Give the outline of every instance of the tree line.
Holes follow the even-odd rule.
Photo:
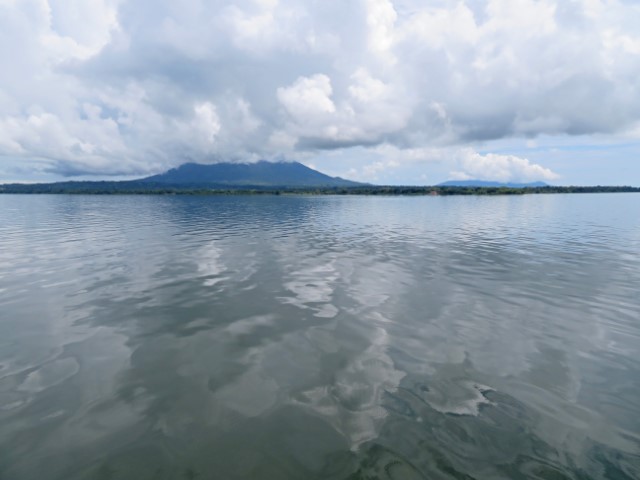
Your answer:
[[[328,187],[244,186],[183,184],[176,185],[130,182],[112,182],[108,181],[96,182],[86,182],[81,181],[35,184],[10,184],[0,185],[0,193],[11,194],[97,194],[106,195],[110,194],[159,195],[329,195],[413,195],[417,196],[488,195],[562,194],[577,193],[640,193],[640,187],[620,186],[548,186],[519,188],[505,187],[433,186],[372,186]]]

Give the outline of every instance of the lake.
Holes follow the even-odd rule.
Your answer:
[[[0,480],[287,479],[640,479],[640,195],[630,194],[477,197],[192,196],[132,196],[0,195]]]

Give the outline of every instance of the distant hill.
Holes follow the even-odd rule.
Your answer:
[[[165,173],[137,180],[136,183],[145,183],[175,185],[212,185],[224,187],[250,186],[255,187],[343,187],[365,185],[360,183],[347,180],[337,177],[332,177],[312,169],[298,162],[276,162],[261,161],[254,163],[226,163],[208,164],[186,163]]]
[[[473,180],[452,180],[440,184],[437,186],[450,187],[485,187],[483,188],[492,187],[519,188],[531,188],[548,187],[549,185],[543,182],[521,183],[512,183],[508,182],[506,183],[489,181]]]

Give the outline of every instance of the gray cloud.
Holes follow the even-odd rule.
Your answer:
[[[640,10],[634,2],[589,0],[455,0],[361,0],[353,2],[304,2],[288,0],[201,1],[53,0],[0,1],[0,60],[7,67],[0,80],[0,158],[13,158],[62,174],[134,175],[157,171],[190,160],[203,162],[268,158],[307,158],[320,151],[359,146],[395,152],[398,163],[427,148],[442,148],[440,155],[427,155],[424,161],[453,152],[452,170],[464,177],[485,164],[488,173],[500,168],[501,175],[552,178],[554,172],[521,159],[470,153],[467,146],[487,140],[554,135],[610,134],[633,128],[640,119],[640,35]]]

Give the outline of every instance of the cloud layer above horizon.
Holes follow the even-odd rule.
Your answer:
[[[251,161],[262,159],[297,159],[321,169],[326,158],[335,158],[329,170],[363,180],[386,178],[382,173],[408,165],[440,165],[450,177],[529,181],[558,179],[554,165],[509,152],[491,151],[488,147],[513,140],[533,145],[540,138],[603,138],[637,143],[640,131],[640,7],[636,2],[619,0],[371,0],[306,2],[289,0],[187,1],[152,0],[0,0],[0,60],[5,67],[0,79],[0,160],[18,172],[42,171],[62,176],[145,175],[186,162]],[[351,154],[359,159],[337,167],[337,160]]]

